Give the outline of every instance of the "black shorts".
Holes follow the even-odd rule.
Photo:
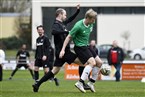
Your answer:
[[[29,67],[27,63],[25,64],[17,64],[17,66],[15,67],[19,68],[24,67],[26,69]]]
[[[93,55],[88,47],[89,46],[84,46],[80,47],[76,46],[75,45],[74,50],[77,55],[77,56],[84,65],[88,60],[89,58],[93,57]]]
[[[94,49],[88,46],[88,48],[92,54],[94,58],[98,55],[97,54]]]
[[[64,58],[59,58],[59,54],[56,55],[56,60],[55,58],[54,66],[61,67],[62,67],[65,62],[67,62],[69,64],[73,63],[74,61],[77,57],[77,55],[69,50],[68,50],[66,51],[65,52],[65,53],[63,57]]]
[[[41,59],[36,59],[35,62],[35,66],[46,68],[52,68],[52,64],[49,63],[49,60],[42,61],[44,60]]]

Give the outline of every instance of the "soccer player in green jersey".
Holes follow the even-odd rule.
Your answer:
[[[61,58],[63,57],[65,53],[65,49],[70,40],[72,39],[75,45],[74,49],[75,51],[75,52],[82,63],[87,65],[84,69],[84,70],[81,77],[79,81],[75,83],[75,85],[81,92],[85,93],[86,91],[83,86],[84,81],[87,80],[88,77],[90,73],[94,66],[96,66],[100,68],[101,68],[102,64],[102,63],[101,59],[97,56],[94,58],[92,53],[89,49],[88,44],[89,46],[89,42],[90,32],[91,34],[93,27],[94,22],[95,24],[95,20],[97,16],[97,13],[92,9],[90,9],[86,12],[85,17],[85,18],[77,22],[71,30],[65,40],[61,51],[59,57]],[[95,79],[94,81],[90,81],[87,83],[90,87],[92,92],[95,92],[94,85]]]

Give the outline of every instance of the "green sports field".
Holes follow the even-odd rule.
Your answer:
[[[119,82],[111,81],[97,81],[95,85],[96,91],[96,93],[92,93],[91,91],[87,91],[87,93],[82,93],[77,89],[74,86],[74,85],[76,81],[64,80],[64,72],[62,71],[57,75],[57,79],[58,78],[60,82],[60,86],[55,86],[54,82],[52,82],[48,81],[43,84],[42,85],[40,88],[38,93],[34,93],[32,90],[32,85],[34,82],[31,77],[28,71],[23,70],[19,70],[16,74],[12,80],[8,80],[11,70],[4,70],[4,75],[3,80],[4,81],[0,82],[0,97],[145,97],[145,83],[141,83],[140,81],[123,81]],[[44,75],[43,74],[43,72],[41,70],[40,76]]]

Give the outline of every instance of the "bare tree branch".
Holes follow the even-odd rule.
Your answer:
[[[0,4],[1,8],[0,6],[0,12],[6,13],[9,12],[16,12],[20,13],[31,7],[31,0],[0,0]]]
[[[126,40],[128,40],[130,36],[131,35],[129,31],[125,31],[125,32],[121,34],[122,35],[120,36]]]

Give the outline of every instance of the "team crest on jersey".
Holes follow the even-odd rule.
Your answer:
[[[41,42],[43,42],[43,39],[41,39]]]

